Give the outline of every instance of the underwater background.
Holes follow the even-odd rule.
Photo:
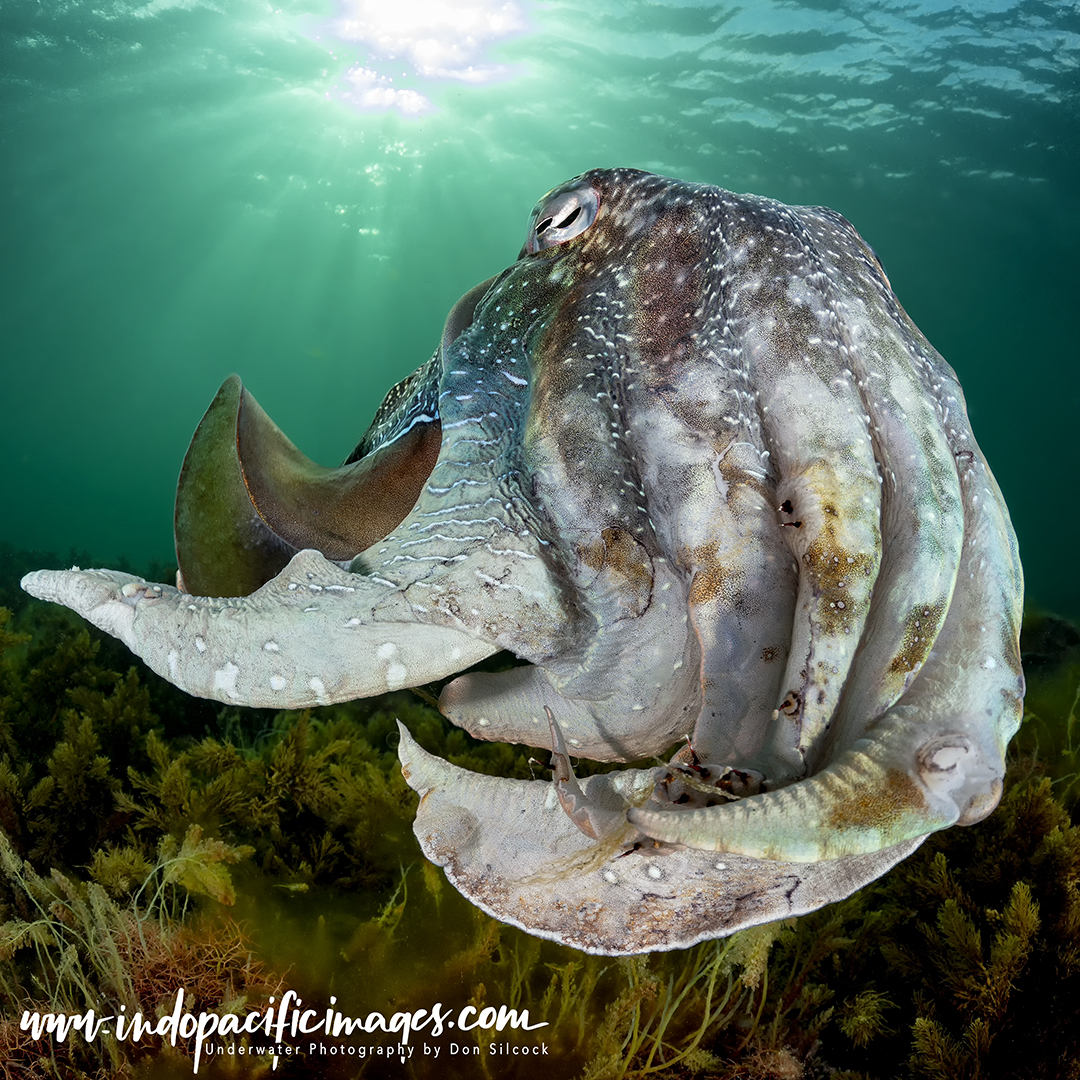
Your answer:
[[[551,1049],[544,1063],[491,1053],[495,1037],[481,1032],[468,1044],[481,1054],[406,1061],[323,1055],[282,1062],[281,1075],[302,1077],[748,1077],[754,1080],[1023,1077],[1080,1080],[1080,639],[1074,496],[1080,381],[1077,308],[1080,237],[1080,4],[1029,0],[689,3],[600,0],[350,0],[276,4],[246,0],[0,0],[0,912],[0,1076],[165,1078],[192,1074],[191,1049],[36,1039],[17,1024],[22,1009],[168,1011],[182,984],[194,1010],[256,1010],[287,988],[351,1014],[445,1005],[525,1007],[548,1028],[501,1038]],[[122,565],[169,580],[175,482],[191,433],[222,380],[233,370],[307,456],[330,466],[346,458],[389,387],[428,358],[457,297],[515,260],[532,206],[549,188],[593,166],[627,165],[844,213],[877,251],[906,310],[961,377],[974,427],[1013,513],[1029,587],[1023,658],[1031,687],[1001,806],[983,825],[936,835],[887,877],[824,911],[674,953],[619,960],[586,956],[495,923],[465,902],[421,856],[411,832],[416,800],[400,776],[391,730],[400,716],[426,748],[470,769],[528,778],[528,749],[474,743],[411,693],[297,713],[234,709],[188,698],[148,672],[118,643],[18,591],[18,575],[43,565]],[[269,1065],[218,1056],[199,1076],[269,1076]]]
[[[1080,226],[1080,7],[1068,0],[687,3],[614,0],[327,0],[150,0],[3,0],[0,16],[0,541],[64,553],[74,544],[101,565],[172,558],[172,497],[189,436],[224,377],[236,370],[265,409],[310,458],[335,466],[351,451],[388,387],[428,358],[456,298],[515,259],[532,205],[555,184],[595,166],[624,165],[843,212],[876,250],[909,314],[960,374],[977,436],[1004,490],[1019,536],[1031,603],[1061,614],[1080,616],[1072,490],[1080,393],[1076,315]]]

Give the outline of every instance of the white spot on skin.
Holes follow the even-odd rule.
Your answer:
[[[264,650],[270,652],[275,652],[279,651],[279,646],[277,642],[270,640],[265,643],[263,647]]]
[[[724,871],[728,869],[727,864],[722,862],[715,863],[715,869],[720,871]]]
[[[603,873],[604,880],[609,883],[616,883],[618,879],[617,875],[610,870],[605,870]]]
[[[387,642],[379,646],[377,653],[378,660],[389,660],[393,658],[397,652],[397,645],[392,642]]]
[[[167,659],[170,677],[174,682],[176,679],[179,656],[177,650],[170,650]]]
[[[197,650],[200,654],[204,653],[207,647],[205,641],[202,637],[197,635],[194,639],[194,643]]]
[[[993,658],[988,656],[984,659],[982,667],[986,670],[991,670],[996,668],[996,662]]]
[[[212,690],[216,693],[221,690],[231,699],[237,699],[236,683],[239,670],[238,666],[229,661],[224,667],[215,671],[213,677]]]
[[[273,691],[280,691],[284,689],[286,685],[286,679],[280,675],[273,675],[270,679],[270,685]]]
[[[326,694],[325,685],[319,677],[315,676],[309,679],[309,687],[314,693],[316,698],[320,703],[324,703]]]
[[[653,879],[660,879],[663,875],[662,870],[654,864],[648,865],[647,872],[648,876]]]
[[[386,674],[387,685],[389,689],[396,689],[404,685],[407,675],[407,670],[404,664],[398,662],[389,664]]]

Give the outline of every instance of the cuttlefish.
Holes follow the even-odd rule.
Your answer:
[[[1019,724],[1024,686],[1017,647],[1023,580],[1007,508],[971,432],[958,379],[901,308],[874,253],[841,215],[619,168],[591,171],[554,189],[535,206],[518,260],[456,304],[432,359],[391,390],[353,454],[337,470],[314,465],[278,430],[235,376],[224,384],[199,426],[181,472],[176,511],[178,587],[106,570],[37,571],[22,582],[33,595],[67,605],[124,642],[158,673],[189,693],[237,705],[302,708],[443,680],[504,649],[523,662],[505,671],[460,673],[440,691],[442,714],[478,739],[523,743],[552,752],[552,778],[523,781],[474,774],[425,752],[402,726],[399,753],[406,780],[421,796],[414,828],[424,851],[464,895],[497,918],[587,951],[616,954],[678,947],[837,901],[886,871],[937,829],[980,821],[999,801],[1005,746]],[[577,779],[574,758],[638,765]]]

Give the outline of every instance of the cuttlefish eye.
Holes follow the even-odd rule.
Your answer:
[[[588,229],[596,218],[600,203],[599,192],[591,185],[584,185],[570,190],[562,190],[545,197],[535,208],[531,217],[530,229],[524,250],[530,255],[573,239]]]

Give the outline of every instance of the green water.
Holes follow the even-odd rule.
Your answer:
[[[177,472],[193,428],[224,376],[238,370],[263,406],[310,457],[334,465],[350,451],[387,387],[429,356],[446,312],[460,294],[515,259],[532,203],[554,184],[595,165],[629,165],[794,202],[829,204],[850,218],[879,253],[906,308],[961,375],[976,432],[1006,493],[1019,534],[1033,602],[1080,616],[1080,578],[1075,569],[1075,416],[1079,407],[1076,250],[1080,249],[1080,15],[1075,4],[1027,0],[709,4],[574,0],[526,3],[346,3],[171,0],[5,0],[0,5],[0,387],[0,539],[22,547],[89,550],[100,563],[170,557],[172,500]]]

